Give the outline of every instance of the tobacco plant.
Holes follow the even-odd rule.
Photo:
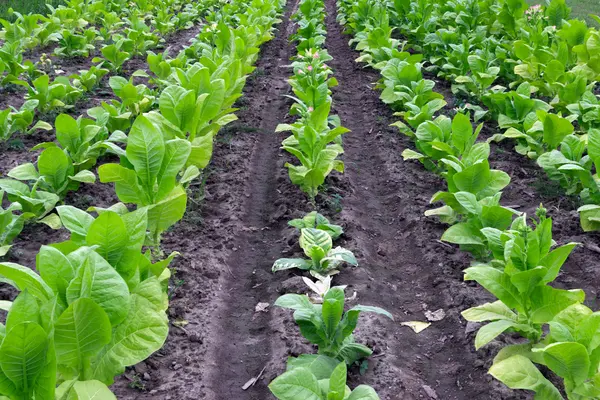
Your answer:
[[[303,336],[310,342],[318,346],[318,353],[344,362],[350,366],[356,362],[372,354],[372,350],[361,344],[355,343],[353,333],[356,327],[361,312],[371,312],[383,315],[393,320],[392,314],[378,307],[356,305],[344,313],[345,294],[341,287],[330,288],[323,298],[323,304],[312,304],[307,295],[286,294],[278,298],[274,305],[294,310],[294,318]]]
[[[410,159],[418,159],[428,170],[444,170],[444,165],[442,160],[452,157],[456,157],[460,158],[470,153],[484,124],[480,124],[474,131],[468,116],[459,113],[452,119],[442,115],[433,120],[426,121],[419,124],[415,132],[408,130],[403,131],[409,136],[414,138],[416,146],[419,152],[408,149],[404,150],[402,155],[405,160]]]
[[[4,191],[0,189],[0,257],[5,256],[12,246],[11,244],[14,238],[19,235],[24,225],[25,216],[22,214],[18,214],[15,212],[20,211],[21,207],[20,203],[12,203],[5,209],[2,208],[1,203],[4,198]]]
[[[301,165],[297,166],[286,162],[291,182],[299,186],[313,201],[318,193],[318,188],[325,182],[325,178],[334,170],[343,173],[344,163],[336,158],[343,153],[343,149],[339,142],[340,136],[349,130],[338,125],[332,129],[329,125],[328,120],[331,103],[326,102],[310,113],[307,118],[290,125],[282,124],[277,127],[277,132],[286,131],[291,131],[292,135],[283,141],[282,148],[296,157]]]
[[[279,259],[272,265],[272,272],[296,268],[303,270],[308,270],[316,272],[320,274],[331,274],[336,272],[339,267],[346,263],[357,267],[358,263],[352,252],[339,246],[333,249],[332,237],[329,231],[313,228],[302,228],[299,243],[305,254],[309,259],[297,258],[285,258]]]
[[[97,37],[97,32],[93,29],[86,29],[83,34],[78,34],[74,33],[68,29],[63,29],[60,33],[60,37],[58,41],[59,45],[54,52],[56,56],[65,57],[88,57],[90,51],[95,49],[94,43]]]
[[[269,384],[269,388],[275,397],[280,400],[379,400],[379,397],[372,387],[361,385],[352,390],[346,385],[347,373],[347,368],[346,364],[335,359],[322,355],[313,355],[303,354],[296,358],[289,358],[287,362],[287,369],[285,373],[279,376]]]
[[[103,62],[95,66],[91,66],[89,70],[80,70],[78,74],[71,75],[69,79],[73,79],[73,85],[76,87],[82,87],[85,92],[90,92],[98,86],[103,77],[109,73],[109,69],[102,68]]]
[[[63,199],[68,191],[77,190],[80,183],[94,183],[96,178],[94,174],[88,170],[77,168],[68,152],[52,144],[41,152],[37,161],[37,166],[31,163],[26,163],[18,166],[10,170],[7,175],[12,178],[17,180],[31,183],[32,192],[40,189],[57,195]]]
[[[186,208],[187,200],[187,195],[178,177],[185,165],[191,151],[191,145],[188,140],[178,138],[166,140],[163,134],[151,121],[146,115],[139,115],[135,121],[129,132],[125,154],[120,154],[121,164],[105,164],[99,167],[98,172],[101,182],[105,183],[114,182],[117,196],[123,203],[135,203],[138,208],[149,206],[148,225],[153,243],[157,245],[163,232],[182,218]]]
[[[331,224],[328,219],[316,211],[312,211],[304,216],[303,218],[295,219],[288,222],[288,225],[296,228],[300,230],[307,228],[313,228],[328,232],[332,239],[335,240],[340,237],[343,233],[343,229],[340,225]]]
[[[10,139],[15,134],[22,133],[31,134],[38,130],[43,130],[48,131],[52,129],[51,125],[44,121],[39,120],[32,126],[34,119],[34,113],[38,103],[38,100],[28,100],[18,110],[12,107],[11,108],[0,111],[0,141]]]
[[[78,392],[86,386],[107,396],[115,375],[124,372],[125,367],[142,361],[160,348],[166,339],[168,328],[166,296],[156,278],[149,278],[130,288],[109,262],[89,247],[83,247],[66,254],[53,247],[43,246],[37,256],[36,265],[39,275],[30,268],[10,263],[0,263],[0,276],[21,292],[12,304],[4,326],[0,348],[3,383],[0,394],[12,398],[54,398],[57,382],[57,370],[61,371],[61,379],[68,382],[59,386],[59,393]]]
[[[475,342],[476,349],[482,347],[507,330],[515,331],[535,343],[539,342],[543,334],[543,326],[551,322],[558,313],[572,304],[582,302],[585,295],[582,290],[564,290],[554,288],[548,285],[555,280],[567,258],[577,244],[571,243],[552,249],[554,242],[552,238],[552,219],[545,216],[545,210],[538,209],[539,220],[533,229],[526,224],[526,216],[516,218],[509,230],[486,228],[482,230],[495,257],[492,263],[476,265],[465,270],[465,280],[475,280],[499,299],[495,302],[487,304],[464,311],[463,315],[467,320],[479,322],[492,321],[478,330]]]
[[[127,39],[118,39],[115,43],[105,46],[101,50],[101,52],[109,69],[114,72],[120,72],[125,62],[131,58],[131,54],[123,49],[126,45]],[[97,62],[101,62],[101,59],[96,58],[92,61]]]

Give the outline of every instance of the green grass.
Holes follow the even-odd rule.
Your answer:
[[[598,24],[590,18],[589,19],[589,14],[600,15],[600,0],[566,0],[567,4],[571,9],[571,18],[575,18],[584,19],[587,21],[589,26],[593,26],[598,27]],[[545,0],[527,0],[531,4],[543,4]]]
[[[58,5],[62,3],[62,0],[0,0],[0,18],[6,19],[9,18],[8,11],[12,7],[14,10],[23,14],[35,13],[42,14],[46,14],[48,11],[46,4],[50,4],[56,7]]]

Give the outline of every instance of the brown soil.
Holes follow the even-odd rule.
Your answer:
[[[287,221],[311,209],[304,196],[290,183],[283,164],[291,159],[278,147],[285,135],[273,133],[277,124],[289,120],[289,86],[286,81],[291,72],[287,66],[295,48],[287,39],[296,27],[288,20],[297,1],[290,1],[276,38],[263,46],[257,70],[248,81],[244,97],[239,100],[239,120],[219,134],[212,162],[201,181],[191,190],[186,217],[163,237],[164,250],[182,253],[173,264],[177,271],[171,290],[171,331],[165,347],[149,359],[130,369],[112,386],[119,399],[204,399],[273,400],[266,385],[284,370],[286,356],[315,351],[300,335],[289,311],[269,307],[264,311],[254,311],[259,302],[272,304],[283,293],[304,291],[299,272],[270,273],[271,262],[280,257],[300,256],[296,232],[287,226]],[[348,294],[357,291],[357,303],[382,307],[394,314],[394,322],[378,316],[362,315],[357,331],[357,340],[375,349],[365,376],[355,369],[351,370],[350,385],[371,384],[383,400],[446,399],[516,400],[533,398],[525,392],[509,390],[485,373],[499,347],[516,339],[506,336],[476,353],[472,344],[477,326],[467,325],[460,315],[461,310],[491,300],[483,288],[463,282],[462,269],[468,266],[471,258],[459,250],[438,240],[446,227],[423,216],[432,194],[445,187],[443,181],[416,163],[402,161],[401,151],[413,144],[389,125],[395,120],[390,109],[380,101],[371,84],[379,79],[378,73],[354,63],[357,53],[350,49],[335,20],[335,0],[327,0],[327,48],[334,59],[330,63],[341,86],[334,89],[334,110],[351,132],[344,136],[346,173],[329,178],[326,192],[318,200],[319,211],[345,227],[345,234],[338,243],[356,253],[361,267],[343,270],[335,283],[349,285]],[[492,166],[508,171],[513,181],[504,194],[504,203],[531,214],[542,200],[555,220],[555,238],[558,243],[577,241],[588,244],[577,249],[565,266],[558,282],[565,288],[584,287],[590,306],[597,308],[598,269],[600,256],[594,249],[600,235],[581,233],[575,203],[552,192],[540,168],[516,154],[508,144],[493,147]],[[65,236],[45,228],[29,227],[15,244],[12,259],[30,266],[39,245]],[[83,186],[66,201],[81,206],[110,204],[116,200],[108,185]],[[399,324],[404,321],[426,321],[425,312],[443,310],[445,317],[419,334]],[[255,385],[243,391],[242,386],[251,378],[260,376]],[[2,150],[2,165],[13,158]]]

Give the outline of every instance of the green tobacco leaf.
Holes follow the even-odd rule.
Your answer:
[[[517,315],[504,304],[500,301],[495,301],[497,302],[483,304],[483,305],[471,308],[462,312],[462,316],[468,321],[476,322],[491,321],[502,319],[511,320],[516,322]]]
[[[59,114],[55,121],[56,135],[58,141],[62,147],[68,149],[71,153],[75,153],[79,148],[81,144],[80,131],[76,120],[68,114]]]
[[[560,144],[565,137],[573,133],[574,129],[573,125],[566,119],[554,114],[547,114],[546,118],[544,121],[544,129],[543,133],[544,141],[549,145],[551,149],[556,149]]]
[[[39,178],[39,174],[35,167],[32,163],[26,163],[18,166],[10,170],[7,175],[12,178],[23,181],[32,180],[36,180]]]
[[[116,400],[115,396],[105,384],[96,380],[80,381],[76,380],[74,381],[65,381],[56,389],[56,398],[61,400],[65,399],[72,400]]]
[[[345,262],[353,266],[358,266],[358,262],[352,252],[346,249],[340,247],[336,247],[327,253],[325,257],[320,260],[323,269],[330,269],[330,265],[333,265],[334,269],[339,263]]]
[[[158,186],[157,197],[160,199],[172,191],[176,184],[176,177],[183,168],[189,156],[191,150],[191,146],[190,142],[184,139],[174,139],[166,142],[165,145],[165,155],[157,178],[159,187]]]
[[[479,329],[476,336],[475,341],[475,345],[476,351],[493,340],[498,336],[508,329],[514,326],[516,324],[512,321],[508,320],[497,320],[486,325]]]
[[[357,361],[370,356],[372,354],[372,350],[368,347],[364,345],[357,343],[345,343],[340,349],[337,357],[344,360],[348,365],[352,365]]]
[[[154,185],[162,164],[165,151],[165,144],[161,133],[149,119],[142,115],[137,118],[132,126],[128,136],[128,141],[126,149],[127,158],[134,168],[143,185],[148,193],[154,192]]]
[[[102,350],[92,362],[92,376],[108,385],[112,384],[114,376],[124,372],[126,366],[134,365],[144,360],[164,345],[169,329],[167,315],[163,312],[157,312],[154,305],[147,298],[135,293],[131,295],[131,299],[125,320],[114,330],[110,343],[106,346]]]
[[[6,324],[5,327],[6,331],[10,331],[15,326],[23,322],[32,322],[38,324],[40,323],[39,317],[40,309],[38,302],[33,295],[29,294],[27,289],[19,294],[12,304],[6,320]]]
[[[188,159],[186,163],[186,167],[194,166],[200,169],[204,169],[208,164],[212,156],[213,150],[213,143],[214,133],[208,133],[208,134],[201,136],[195,138],[192,142],[192,146],[190,154]]]
[[[344,400],[346,390],[347,368],[345,363],[341,362],[334,370],[329,380],[328,400]]]
[[[113,326],[121,322],[127,316],[129,301],[129,290],[125,281],[110,264],[98,254],[91,251],[77,271],[76,275],[69,285],[67,292],[67,299],[70,304],[83,297],[88,297],[95,301],[107,314]]]
[[[286,294],[279,297],[274,304],[276,306],[291,309],[309,314],[315,314],[315,308],[306,295],[290,294]]]
[[[187,90],[180,86],[172,85],[164,89],[159,99],[159,106],[161,114],[177,127],[183,132],[190,132],[191,130],[195,112],[196,100],[195,93],[191,90]]]
[[[590,366],[590,361],[587,349],[582,344],[574,342],[566,342],[562,343],[554,343],[549,345],[542,349],[533,349],[534,352],[540,351],[543,355],[545,363],[551,370],[564,379],[572,382],[577,386],[581,384],[587,379]]]
[[[84,183],[93,183],[96,181],[96,177],[94,173],[88,170],[84,170],[79,172],[75,175],[69,177],[71,180]]]
[[[322,310],[322,317],[328,337],[331,337],[336,329],[341,320],[344,310],[344,302],[345,298],[344,291],[336,288],[331,288],[325,295],[323,299]]]
[[[72,303],[63,313],[55,324],[55,340],[57,360],[61,364],[78,369],[92,356],[96,354],[99,350],[111,340],[111,325],[108,317],[102,308],[92,300],[88,298],[81,298]]]
[[[297,258],[292,259],[290,258],[283,258],[275,261],[272,267],[272,272],[276,272],[278,271],[296,268],[300,269],[305,270],[311,269],[312,263],[308,260]]]
[[[489,164],[486,160],[485,162],[479,162],[464,169],[453,176],[453,180],[456,186],[459,190],[476,194],[485,189],[491,180]]]
[[[122,257],[129,240],[128,233],[125,224],[120,216],[114,212],[104,212],[98,216],[95,221],[91,224],[87,232],[86,241],[89,246],[98,246],[96,252],[102,256],[110,265],[115,266],[118,264]]]
[[[565,309],[569,306],[576,303],[582,303],[585,298],[585,293],[581,290],[566,290],[556,289],[549,286],[537,286],[532,292],[530,296],[531,307],[530,320],[534,323],[546,323],[552,320],[557,314]]]
[[[483,245],[483,241],[480,236],[482,235],[479,230],[475,227],[468,223],[458,223],[453,225],[446,230],[442,236],[441,240],[451,243],[463,245]]]
[[[346,400],[380,400],[380,398],[372,387],[364,385],[360,385],[354,389],[350,395]]]
[[[34,272],[29,268],[13,263],[0,263],[0,275],[9,280],[18,289],[22,291],[27,290],[36,297],[42,301],[49,300],[53,295],[51,288]]]
[[[97,168],[101,183],[115,182],[115,187],[117,195],[120,201],[127,203],[148,204],[150,200],[147,195],[138,183],[136,172],[117,164],[105,164]]]
[[[525,293],[529,292],[532,288],[539,284],[547,273],[547,268],[539,266],[532,269],[520,272],[517,272],[511,275],[511,283],[518,289],[520,293]]]
[[[269,388],[275,397],[280,400],[322,400],[320,387],[316,378],[308,369],[302,368],[297,368],[282,374],[269,384]]]
[[[540,259],[539,265],[546,267],[548,271],[543,280],[544,283],[548,283],[553,281],[558,275],[560,269],[570,254],[573,250],[579,243],[569,243],[553,250],[549,253],[541,260]]]
[[[370,312],[386,316],[392,320],[394,320],[393,316],[387,311],[379,307],[360,305],[356,305],[349,310],[349,312],[353,311],[364,312]]]
[[[47,334],[40,325],[30,322],[23,322],[13,327],[6,335],[0,348],[0,366],[3,372],[14,384],[18,390],[24,394],[24,398],[30,398],[32,392],[34,388],[35,382],[41,373],[45,365],[46,357],[48,346]]]
[[[508,275],[500,271],[495,268],[483,265],[479,265],[465,269],[465,280],[475,280],[487,290],[494,295],[511,309],[516,309],[522,313],[523,309],[517,289],[512,284]]]
[[[470,118],[464,114],[458,113],[454,118],[452,122],[452,144],[459,150],[459,154],[462,155],[465,151],[469,149],[470,145],[472,142],[473,128],[471,124]]]
[[[63,226],[71,232],[83,237],[87,235],[89,228],[94,221],[94,218],[86,212],[75,207],[64,205],[56,208],[57,212],[61,219]]]
[[[514,355],[492,365],[489,372],[495,378],[499,380],[512,389],[521,389],[532,390],[537,393],[536,399],[542,400],[564,400],[560,393],[541,373],[529,359],[521,355]]]
[[[71,176],[73,171],[73,165],[64,151],[57,147],[50,147],[41,153],[38,159],[38,168],[39,172],[44,178],[45,182],[52,186],[53,192],[58,193],[63,187],[69,176]]]
[[[181,219],[185,213],[187,201],[187,195],[182,186],[176,186],[167,196],[149,208],[148,215],[148,229],[155,235],[162,233]]]
[[[332,246],[332,240],[330,235],[325,231],[319,229],[311,228],[305,228],[301,230],[300,242],[300,246],[304,249],[305,253],[309,258],[311,255],[307,250],[314,246],[322,249],[325,254],[331,250]]]
[[[53,213],[44,217],[43,219],[39,220],[39,223],[42,223],[55,230],[59,229],[63,226],[62,225],[60,218],[57,214]]]
[[[305,368],[310,370],[313,375],[319,380],[324,379],[328,379],[339,362],[338,360],[323,355],[309,354],[302,354],[297,357],[289,357],[287,363],[287,369],[290,370],[297,368]]]

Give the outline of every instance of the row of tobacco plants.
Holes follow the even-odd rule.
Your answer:
[[[593,129],[595,122],[588,111],[577,114],[591,102],[598,102],[592,83],[600,71],[596,67],[598,32],[575,20],[566,21],[568,11],[561,0],[553,0],[548,6],[527,8],[525,1],[500,2],[493,0],[482,2],[463,0],[453,2],[431,1],[358,1],[340,0],[338,19],[354,37],[351,41],[361,53],[359,60],[382,73],[377,87],[382,90],[381,99],[392,107],[402,119],[397,125],[401,131],[413,139],[417,150],[405,150],[405,159],[415,159],[445,179],[448,190],[435,193],[431,202],[444,204],[425,214],[450,225],[441,238],[472,254],[475,261],[465,272],[465,280],[475,280],[498,299],[463,312],[464,319],[483,324],[474,339],[477,350],[504,333],[518,334],[522,339],[519,343],[502,348],[493,361],[489,373],[511,388],[532,390],[541,399],[594,399],[600,397],[600,314],[583,305],[585,294],[581,289],[562,290],[551,286],[564,263],[577,244],[569,243],[557,247],[552,238],[552,220],[541,205],[533,219],[501,204],[502,189],[511,181],[507,173],[489,168],[489,142],[477,140],[483,124],[474,128],[468,112],[459,112],[452,118],[437,114],[446,104],[442,95],[434,91],[435,82],[423,78],[423,68],[454,79],[454,91],[486,99],[489,110],[467,105],[474,112],[474,119],[492,118],[511,132],[520,131],[518,149],[541,160],[566,159],[577,153],[585,162],[572,161],[581,168],[567,167],[568,163],[558,164],[555,171],[571,181],[592,184],[585,193],[591,195],[597,191],[597,181],[590,173],[599,131]],[[394,27],[398,27],[421,53],[404,51],[406,44],[393,37]],[[537,368],[544,366],[563,381],[559,390]],[[503,75],[515,90],[489,86]],[[589,174],[589,181],[571,172],[582,169]],[[550,103],[531,97],[532,93],[551,97]],[[587,135],[574,133],[574,121]],[[582,212],[582,225],[587,226],[587,217]]]
[[[210,70],[188,69],[188,65],[202,59],[197,48],[207,40],[217,43],[232,39],[225,28],[221,30],[223,38],[212,38],[214,27],[223,17],[213,9],[213,0],[195,4],[193,21],[200,21],[204,16],[211,26],[202,34],[206,38],[197,41],[172,60],[167,52],[156,54],[148,51],[147,60],[149,71],[137,71],[129,79],[119,76],[111,76],[108,82],[117,99],[89,109],[76,119],[66,113],[59,114],[54,120],[56,141],[39,144],[30,150],[41,150],[36,165],[29,163],[18,166],[7,173],[11,179],[0,179],[0,202],[5,192],[12,206],[5,210],[0,209],[0,257],[8,252],[14,239],[22,230],[25,224],[43,223],[57,230],[62,224],[58,214],[53,212],[57,204],[63,201],[69,191],[77,190],[82,183],[89,184],[96,182],[96,175],[91,171],[107,152],[118,155],[124,155],[122,147],[128,143],[127,134],[135,118],[160,106],[162,114],[181,131],[190,136],[195,160],[185,165],[197,167],[188,171],[184,184],[197,175],[197,169],[206,166],[212,152],[212,137],[219,127],[231,121],[235,116],[225,111],[222,118],[215,118],[224,110],[230,109],[240,82],[229,83],[245,76],[244,71],[235,63],[214,74],[220,64],[218,57]],[[30,133],[39,127],[50,131],[53,126],[42,120],[55,112],[75,103],[83,91],[78,88],[76,97],[70,97],[62,84],[50,83],[49,75],[43,74],[30,83],[37,88],[35,92],[30,91],[21,110],[3,110],[0,115],[7,138],[21,132]],[[204,117],[196,121],[190,105],[191,94],[180,104],[176,96],[182,94],[181,86],[188,90],[194,89],[199,97],[206,92],[208,97],[209,85],[215,92],[206,100]],[[102,69],[103,62],[99,63],[89,82],[82,78],[74,81],[85,82],[86,91],[92,92],[109,71]],[[5,31],[5,36],[15,37],[15,43],[24,48],[29,36],[10,35]],[[150,86],[135,83],[136,76],[148,78]],[[202,82],[190,83],[189,79],[194,76],[202,77]],[[168,138],[182,135],[167,128]],[[155,201],[141,195],[138,203]],[[42,118],[30,129],[36,117]],[[95,14],[81,13],[90,19]],[[86,5],[88,11],[96,2]],[[181,108],[169,113],[168,108]],[[62,6],[55,12],[68,10]],[[216,82],[208,84],[212,75]],[[177,116],[184,111],[189,116]],[[151,2],[145,6],[153,10]],[[231,68],[233,75],[227,74]]]
[[[71,0],[56,8],[48,5],[50,13],[46,16],[37,14],[23,15],[14,11],[14,22],[0,20],[4,28],[0,34],[3,43],[0,49],[0,86],[3,90],[14,91],[20,86],[26,89],[23,104],[17,108],[12,106],[0,111],[0,142],[20,133],[30,134],[38,130],[51,130],[50,117],[62,111],[68,110],[95,90],[106,75],[119,73],[127,61],[134,57],[145,56],[148,51],[164,45],[166,39],[177,31],[190,28],[206,14],[214,13],[214,6],[219,3],[215,0],[207,0],[190,3],[179,0],[158,1],[151,0],[129,4],[126,0],[94,1]],[[65,60],[86,58],[95,55],[91,68],[67,75],[55,65]],[[28,59],[27,54],[35,49],[52,51],[52,57],[43,53],[37,61]],[[120,85],[112,80],[109,85],[119,97]],[[154,57],[152,61],[161,62]]]
[[[355,341],[353,334],[361,312],[373,312],[392,318],[391,313],[376,307],[356,305],[345,312],[345,286],[332,286],[332,279],[344,264],[358,266],[357,260],[351,251],[332,244],[344,233],[342,227],[333,223],[314,210],[302,218],[290,221],[289,225],[299,229],[299,244],[306,258],[284,258],[276,261],[271,269],[275,272],[294,268],[309,272],[312,278],[302,277],[313,295],[285,294],[277,299],[276,306],[294,310],[294,319],[304,337],[318,349],[317,354],[305,354],[287,359],[287,371],[270,383],[269,388],[278,399],[285,400],[379,400],[378,394],[370,386],[360,385],[352,390],[346,385],[348,368],[354,366],[367,367],[366,358],[373,353],[370,348]],[[293,161],[285,164],[291,181],[307,195],[312,205],[316,208],[315,198],[328,175],[333,171],[344,172],[344,163],[338,158],[343,152],[342,135],[349,131],[342,126],[339,116],[331,114],[332,98],[330,88],[338,85],[331,69],[326,63],[332,59],[324,47],[326,31],[324,22],[325,9],[323,0],[303,0],[292,18],[299,25],[291,40],[296,43],[297,53],[291,65],[293,76],[288,80],[293,93],[290,114],[296,118],[293,124],[279,124],[276,131],[292,133],[282,142],[282,149],[291,154]]]
[[[565,194],[578,198],[581,226],[584,231],[600,231],[600,100],[597,83],[600,78],[600,32],[579,19],[569,19],[570,11],[563,0],[548,0],[546,6],[534,6],[529,8],[526,1],[505,2],[494,0],[485,2],[485,6],[473,1],[458,1],[456,6],[439,2],[405,1],[386,4],[390,12],[391,23],[406,40],[405,46],[420,54],[425,63],[423,69],[451,82],[453,92],[465,100],[462,110],[472,112],[475,118],[491,121],[503,132],[490,137],[488,141],[513,140],[518,153],[536,161],[550,179],[563,189]],[[600,16],[591,16],[599,24]]]
[[[52,224],[61,225],[71,233],[68,241],[43,245],[36,257],[36,270],[9,262],[0,263],[0,279],[20,291],[14,302],[2,301],[0,307],[8,313],[5,324],[0,326],[0,396],[12,399],[115,399],[108,387],[125,368],[140,362],[162,347],[169,332],[167,292],[170,274],[169,264],[178,253],[164,257],[160,249],[161,234],[180,220],[186,211],[188,185],[210,161],[213,139],[223,125],[235,119],[233,104],[241,94],[248,74],[252,72],[261,44],[271,39],[273,27],[278,22],[283,3],[238,0],[224,4],[217,10],[199,10],[205,16],[201,31],[190,45],[175,58],[150,54],[149,59],[159,57],[158,63],[150,62],[149,85],[136,85],[124,78],[115,78],[113,82],[123,94],[122,101],[87,111],[93,119],[59,116],[56,129],[57,142],[39,144],[44,149],[36,164],[23,164],[10,172],[11,179],[0,179],[1,186],[8,194],[11,206],[0,215],[0,239],[14,236],[15,219],[23,218],[28,224],[43,219]],[[118,156],[121,162],[102,164],[97,170],[102,183],[113,183],[119,202],[108,208],[93,207],[86,211],[60,203],[67,191],[76,189],[81,181],[92,180],[92,167],[108,153]]]

